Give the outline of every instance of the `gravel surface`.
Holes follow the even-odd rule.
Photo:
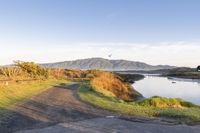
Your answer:
[[[38,129],[18,132],[19,133],[199,133],[200,131],[200,127],[196,126],[191,127],[184,125],[162,125],[156,124],[144,123],[132,122],[116,118],[93,118],[95,119],[91,119],[77,122],[69,123],[62,123],[57,125],[42,129]]]
[[[66,87],[64,86],[56,86],[42,93],[31,98],[23,103],[17,105],[9,110],[8,109],[9,114],[5,118],[0,120],[0,133],[8,133],[16,131],[28,129],[41,128],[58,124],[59,123],[68,122],[72,122],[95,118],[105,116],[109,114],[109,112],[99,109],[95,108],[92,106],[80,101],[77,97],[76,94],[76,89],[80,86],[77,84],[73,84],[75,85],[70,85]]]

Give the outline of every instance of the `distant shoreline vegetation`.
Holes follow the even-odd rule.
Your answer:
[[[115,71],[116,73],[123,74],[128,74],[133,75],[137,74],[141,75],[146,74],[153,74],[153,75],[155,74],[160,76],[169,77],[179,78],[190,79],[200,79],[200,71],[197,70],[197,68],[180,67],[179,67],[171,69],[150,70],[148,71],[140,71],[142,70],[138,71],[133,70],[123,71]],[[131,77],[130,78],[131,80]]]
[[[198,69],[194,68],[180,67],[182,68],[176,68],[169,70],[169,72],[165,74],[162,75],[164,76],[175,77],[179,78],[194,79],[200,79],[200,72],[196,70]]]

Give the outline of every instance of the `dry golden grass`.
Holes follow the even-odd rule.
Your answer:
[[[82,70],[76,69],[70,69],[72,70],[67,69],[66,71],[65,69],[65,75],[69,78],[86,78],[86,74],[87,72]]]
[[[134,91],[133,90],[128,84],[124,83],[113,74],[114,73],[102,71],[98,71],[95,76],[91,81],[90,83],[91,83],[92,88],[94,88],[97,92],[101,93],[106,96],[112,96],[117,97],[123,100],[128,101],[132,100],[133,99],[133,95]]]

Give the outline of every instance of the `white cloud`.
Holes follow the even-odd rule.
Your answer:
[[[131,60],[140,61],[155,65],[161,64],[165,64],[181,66],[188,66],[195,67],[200,64],[200,42],[160,42],[162,43],[152,44],[130,43],[90,43],[62,44],[52,45],[54,44],[49,45],[45,44],[46,45],[32,45],[7,45],[1,46],[0,53],[0,64],[8,64],[15,60],[20,60],[40,62],[54,62],[66,60],[72,60],[80,58],[101,57],[108,58],[108,54],[112,53],[113,55],[112,59],[124,59]]]

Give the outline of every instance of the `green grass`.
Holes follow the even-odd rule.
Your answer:
[[[148,107],[152,106],[155,107],[161,107],[159,108],[165,107],[180,108],[185,108],[198,107],[198,106],[193,104],[193,103],[180,99],[176,98],[168,98],[156,96],[149,98],[147,98],[138,102],[136,102],[140,105]]]
[[[50,80],[31,81],[18,83],[14,82],[10,83],[9,84],[8,86],[1,84],[0,87],[0,114],[2,114],[6,112],[5,110],[11,106],[24,100],[32,96],[40,93],[55,85],[63,83],[64,83],[68,82],[65,80],[59,79],[61,80],[55,79],[48,79]]]
[[[200,122],[200,108],[198,107],[193,107],[181,109],[179,108],[161,108],[149,106],[142,106],[140,105],[136,102],[125,102],[121,100],[117,99],[113,97],[106,97],[101,94],[94,92],[88,84],[83,84],[78,90],[78,94],[79,96],[82,100],[94,105],[100,107],[104,109],[110,110],[117,113],[127,115],[137,116],[148,117],[164,117],[173,118],[177,120],[178,121],[187,123]]]

